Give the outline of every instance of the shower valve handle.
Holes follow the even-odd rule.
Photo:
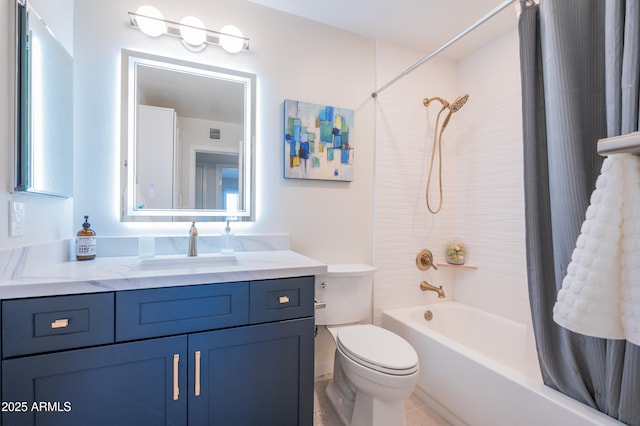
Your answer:
[[[439,269],[433,261],[433,256],[432,252],[428,249],[423,249],[417,254],[416,259],[416,265],[419,270],[425,271],[433,267],[435,271]]]

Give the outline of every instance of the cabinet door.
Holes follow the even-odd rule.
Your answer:
[[[2,393],[3,409],[10,409],[14,412],[3,411],[3,424],[8,425],[150,425],[186,425],[187,379],[186,336],[173,337],[19,358],[2,361]]]
[[[189,335],[189,425],[231,425],[235,426],[276,425],[280,426],[295,425],[313,425],[313,394],[314,318],[293,320]]]

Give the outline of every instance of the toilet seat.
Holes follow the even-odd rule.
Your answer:
[[[413,347],[405,340],[399,336],[385,329],[370,324],[344,327],[337,328],[336,344],[343,354],[359,364],[376,371],[391,375],[402,376],[414,374],[418,369],[418,357]]]

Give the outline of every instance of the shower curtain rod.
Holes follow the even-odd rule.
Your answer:
[[[372,98],[376,98],[378,94],[403,77],[407,75],[426,62],[466,35],[501,11],[508,6],[518,0],[506,0],[468,28],[442,45],[438,48],[424,57],[392,80],[371,94]]]

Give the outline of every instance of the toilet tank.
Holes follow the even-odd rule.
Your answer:
[[[329,266],[326,274],[316,276],[315,287],[315,297],[318,301],[326,303],[326,307],[315,311],[317,325],[335,325],[371,321],[373,282],[375,267],[363,264],[334,264]]]

